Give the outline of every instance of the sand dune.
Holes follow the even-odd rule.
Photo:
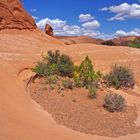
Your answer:
[[[111,64],[117,62],[130,65],[134,70],[136,76],[137,82],[140,82],[140,50],[131,48],[123,47],[110,47],[88,44],[80,44],[65,46],[61,41],[48,36],[38,30],[30,31],[25,31],[13,30],[9,31],[5,30],[0,32],[0,91],[1,95],[0,100],[0,127],[1,125],[0,134],[0,140],[51,140],[88,140],[93,140],[97,139],[106,140],[112,140],[112,138],[90,135],[83,134],[64,127],[57,124],[50,115],[46,112],[37,104],[30,98],[28,91],[26,91],[24,81],[33,74],[29,71],[25,71],[18,77],[17,75],[18,71],[25,67],[31,67],[40,57],[42,52],[46,52],[48,50],[53,50],[57,49],[70,55],[75,63],[79,63],[87,54],[92,58],[96,69],[104,70],[104,72],[108,71]],[[130,105],[134,104],[138,107],[139,115],[140,115],[140,98],[129,94],[123,93],[127,100]],[[119,140],[131,140],[133,139],[138,140],[140,136],[140,133],[133,135],[129,135],[117,138]],[[136,91],[140,93],[140,87],[137,87]],[[140,125],[140,117],[136,123]]]

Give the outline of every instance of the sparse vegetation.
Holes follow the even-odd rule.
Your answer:
[[[65,76],[72,77],[73,75],[73,69],[74,65],[70,57],[66,55],[61,55],[58,62],[58,70],[61,76]]]
[[[45,77],[56,74],[58,70],[57,67],[57,65],[55,64],[50,64],[46,63],[44,60],[42,61],[37,62],[35,67],[33,68],[33,72],[37,73],[39,75],[45,76]]]
[[[75,87],[80,88],[85,86],[83,84],[79,77],[79,75],[75,73],[74,76],[73,80],[74,78],[74,83]]]
[[[33,70],[36,74],[41,75],[48,78],[48,79],[53,75],[57,75],[62,77],[66,77],[73,78],[75,87],[84,87],[88,88],[88,86],[92,84],[94,82],[98,83],[100,78],[101,78],[101,74],[98,70],[98,72],[95,72],[95,70],[93,68],[92,62],[88,56],[86,56],[85,60],[79,65],[81,66],[74,66],[74,65],[71,59],[68,55],[63,54],[61,55],[59,51],[59,50],[54,51],[56,52],[48,51],[47,55],[42,55],[42,60],[38,62],[37,63]]]
[[[118,65],[116,64],[112,66],[112,69],[109,74],[107,74],[104,78],[108,86],[112,86],[116,88],[117,89],[122,87],[123,89],[123,87],[126,88],[133,88],[135,84],[134,76],[132,70],[126,66]]]
[[[58,79],[57,76],[53,75],[50,76],[46,78],[46,84],[57,84]]]
[[[89,86],[89,93],[88,91],[89,98],[96,98],[97,96],[97,88],[93,86]]]
[[[133,88],[135,82],[133,73],[131,69],[125,66],[115,64],[114,66],[113,64],[111,71],[106,75],[104,77],[100,71],[96,72],[93,67],[93,65],[91,60],[87,55],[85,58],[81,63],[78,67],[78,65],[74,66],[74,64],[70,57],[64,54],[61,55],[59,51],[58,50],[54,52],[50,51],[46,54],[48,55],[43,55],[42,60],[42,61],[37,62],[37,64],[33,70],[36,74],[43,76],[46,78],[46,83],[51,90],[58,89],[58,93],[62,93],[63,98],[64,97],[62,92],[66,89],[70,89],[71,90],[75,88],[85,88],[87,89],[89,98],[96,98],[97,96],[97,90],[101,84],[99,80],[103,77],[103,79],[109,87],[112,86],[116,88],[116,89],[121,88]],[[122,111],[124,109],[125,105],[125,99],[120,95],[119,95],[111,93],[105,96],[104,101],[104,107],[110,112],[118,111]]]
[[[70,57],[64,54],[61,55],[59,51],[54,52],[50,51],[43,57],[42,61],[39,61],[33,70],[36,74],[43,75],[43,79],[42,77],[39,82],[34,83],[40,86],[33,91],[33,98],[37,98],[37,103],[39,99],[42,106],[43,103],[45,107],[49,104],[48,108],[52,110],[53,114],[57,119],[62,121],[62,125],[66,121],[65,126],[71,126],[71,120],[73,124],[72,128],[79,130],[87,133],[87,130],[92,130],[91,135],[94,130],[95,133],[98,127],[100,132],[103,124],[104,125],[102,131],[103,133],[105,128],[107,123],[112,127],[107,129],[110,131],[108,133],[109,135],[115,132],[112,130],[117,130],[114,136],[118,135],[118,132],[121,132],[120,128],[124,127],[123,130],[128,131],[132,125],[132,116],[134,115],[133,121],[137,116],[136,111],[134,107],[126,106],[125,98],[118,94],[112,92],[107,86],[110,87],[111,86],[117,88],[115,89],[122,88],[132,88],[135,83],[133,72],[131,69],[126,66],[118,65],[117,64],[113,65],[111,70],[108,74],[104,76],[100,71],[95,71],[91,60],[87,55],[80,65],[74,65],[74,64]],[[103,94],[103,92],[107,92],[107,95]],[[99,123],[94,124],[95,120]],[[79,121],[75,121],[78,117]],[[39,85],[42,83],[43,87]],[[110,113],[115,111],[116,113]],[[117,112],[122,112],[118,114]],[[82,113],[82,118],[80,117]],[[127,127],[124,125],[127,124]]]
[[[130,47],[136,48],[140,48],[140,37],[138,38],[137,38],[133,41],[132,41],[127,45]]]
[[[73,85],[73,81],[69,79],[64,79],[66,80],[62,80],[62,86],[66,89],[71,89],[72,90],[74,86]]]
[[[104,99],[104,107],[110,112],[115,112],[115,111],[119,112],[124,110],[125,106],[125,98],[124,98],[120,95],[114,93],[110,93],[106,95]]]
[[[59,50],[54,51],[56,52],[48,51],[47,55],[42,55],[42,60],[36,63],[36,65],[33,69],[34,72],[40,75],[42,75],[46,77],[52,75],[57,74],[63,76],[67,76],[72,77],[73,75],[73,63],[70,57],[64,54],[61,55],[59,51]]]
[[[79,72],[79,78],[82,82],[85,87],[89,87],[87,86],[91,85],[92,82],[96,80],[100,79],[100,76],[98,71],[97,74],[93,68],[92,62],[87,55],[84,61],[82,61],[81,65],[80,63]]]
[[[48,51],[46,56],[43,56],[43,60],[46,60],[48,64],[56,64],[57,65],[59,61],[60,55],[60,51],[58,50],[54,51],[56,52]]]

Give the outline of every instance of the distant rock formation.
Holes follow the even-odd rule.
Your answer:
[[[45,29],[45,33],[49,35],[50,36],[54,37],[53,32],[53,28],[50,26],[52,25],[46,24]]]
[[[91,38],[93,37],[87,36],[55,36],[56,38],[61,40],[62,41],[67,45],[76,44],[83,44],[87,43],[94,44],[102,44],[100,43],[104,41],[101,39]]]
[[[136,39],[140,38],[140,37],[136,36],[124,36],[126,37],[121,37],[110,40],[104,41],[100,44],[112,46],[128,46],[129,44],[130,43]]]
[[[35,21],[34,20],[24,9],[22,5],[21,0],[0,0],[0,30],[3,29],[21,29],[19,30],[24,29],[35,29],[36,27]]]

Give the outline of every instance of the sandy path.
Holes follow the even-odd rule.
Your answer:
[[[29,72],[23,72],[18,78],[17,75],[18,71],[23,68],[32,65],[35,61],[39,59],[41,53],[46,51],[50,49],[58,49],[68,54],[73,58],[76,63],[78,63],[86,56],[84,55],[89,55],[93,60],[96,68],[105,71],[105,72],[109,70],[109,66],[114,62],[129,64],[134,70],[136,74],[136,78],[139,83],[140,81],[140,50],[136,49],[129,48],[115,47],[106,47],[94,45],[86,44],[88,45],[82,44],[70,46],[65,46],[60,42],[45,35],[39,32],[17,31],[12,32],[6,31],[4,32],[0,32],[0,94],[1,92],[0,101],[0,140],[86,140],[93,140],[97,139],[106,140],[115,139],[112,138],[97,136],[83,134],[64,127],[57,124],[49,114],[43,110],[40,106],[30,99],[29,93],[25,90],[25,86],[23,81],[32,74]],[[137,97],[123,93],[126,97],[130,105],[135,103],[138,107],[139,115],[140,113],[140,97]],[[140,136],[140,133],[133,135],[129,135],[117,138],[119,140],[138,140]],[[140,116],[136,123],[140,125]],[[140,93],[140,89],[138,86],[136,91]],[[51,43],[53,40],[54,44]]]

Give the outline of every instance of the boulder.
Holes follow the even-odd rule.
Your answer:
[[[49,35],[50,36],[54,37],[53,32],[53,28],[50,26],[52,25],[46,24],[45,29],[45,33]]]

